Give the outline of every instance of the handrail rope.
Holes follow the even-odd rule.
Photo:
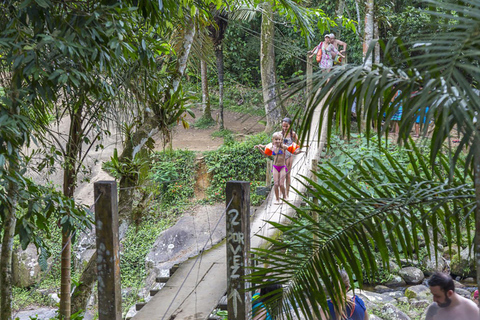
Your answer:
[[[164,320],[168,312],[172,306],[174,301],[176,300],[180,291],[183,287],[187,279],[198,261],[203,255],[203,253],[208,243],[209,239],[208,238],[200,253],[195,260],[192,266],[187,274],[184,279],[165,312],[163,316],[162,315],[162,320]],[[217,222],[217,223],[214,228],[213,231],[214,232],[222,220],[231,204],[233,200],[233,196],[232,198],[226,207],[226,208]]]
[[[13,317],[15,319],[18,313],[22,309],[27,305],[27,303],[33,294],[38,288],[41,283],[49,274],[58,261],[66,247],[70,244],[71,240],[75,235],[78,229],[76,229],[69,238],[67,242],[62,249],[57,255],[54,260],[50,265],[47,270],[42,276],[40,279],[30,291],[30,292],[25,301],[23,305],[19,306],[18,310],[15,313]],[[100,197],[103,193],[100,193],[96,200],[94,202],[86,211],[92,213],[92,209],[98,201]]]

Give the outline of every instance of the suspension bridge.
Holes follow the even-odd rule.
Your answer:
[[[225,241],[220,244],[206,251],[202,250],[200,254],[182,263],[170,277],[165,279],[166,283],[163,288],[156,293],[148,303],[144,305],[132,319],[136,320],[207,319],[213,310],[217,307],[224,296],[227,289],[227,265]],[[292,187],[288,201],[297,207],[301,205],[302,195],[306,188],[301,182],[303,176],[311,177],[312,172],[312,160],[318,160],[326,140],[325,133],[326,122],[323,122],[320,136],[318,131],[322,102],[315,110],[311,126],[312,130],[309,139],[309,148],[302,148],[303,152],[295,156],[292,168]],[[274,195],[271,191],[263,205],[250,217],[250,238],[251,248],[258,248],[266,245],[265,240],[258,236],[273,237],[277,231],[266,221],[285,222],[287,216],[294,214],[294,210],[287,204],[276,205]],[[292,189],[297,189],[297,193]]]

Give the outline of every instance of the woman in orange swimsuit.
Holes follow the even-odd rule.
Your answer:
[[[287,168],[285,156],[289,147],[283,143],[283,138],[281,132],[275,132],[272,137],[272,143],[266,145],[257,145],[253,147],[258,150],[265,156],[273,156],[273,170],[274,188],[276,200],[276,204],[281,204],[279,196],[281,191],[283,200],[286,198],[285,182],[286,174],[288,169]]]

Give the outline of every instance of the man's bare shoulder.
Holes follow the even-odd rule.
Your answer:
[[[461,300],[462,308],[463,310],[463,308],[469,311],[469,312],[473,312],[474,315],[478,315],[479,313],[479,307],[471,300],[460,296]]]

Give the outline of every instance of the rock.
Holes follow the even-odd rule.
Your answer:
[[[392,289],[386,286],[380,285],[378,285],[374,287],[375,292],[382,293],[392,291]]]
[[[450,258],[458,253],[458,247],[454,245],[450,247],[448,247],[448,246],[444,248],[443,253],[443,257],[445,257],[447,259],[452,259]]]
[[[369,314],[369,320],[383,320],[383,319],[373,314]]]
[[[466,286],[461,283],[455,280],[453,280],[454,282],[455,288],[466,288],[464,287]]]
[[[386,292],[385,294],[393,298],[397,299],[401,297],[404,297],[404,293],[401,291],[393,291],[391,292]]]
[[[151,287],[155,283],[155,279],[163,269],[169,269],[174,265],[183,262],[189,258],[197,255],[205,243],[205,250],[209,249],[223,240],[226,233],[226,222],[223,214],[225,210],[224,205],[216,205],[212,206],[201,206],[195,216],[191,215],[185,215],[172,227],[162,232],[147,255],[145,261],[147,276],[145,282],[147,287]],[[211,222],[219,220],[222,216],[221,221],[213,233]]]
[[[410,301],[411,308],[412,307],[419,309],[423,309],[428,307],[431,303],[430,301],[426,300],[417,300],[413,301]]]
[[[420,264],[418,260],[406,259],[400,259],[400,260],[402,267],[410,267],[408,266],[419,267],[420,265]]]
[[[95,247],[94,249],[86,249],[75,253],[74,265],[76,270],[80,273],[85,269],[90,259],[96,251]]]
[[[398,275],[395,275],[391,276],[390,280],[389,280],[383,284],[389,287],[397,287],[406,286],[406,282],[403,279],[403,278]]]
[[[364,301],[368,309],[374,306],[389,304],[395,304],[397,303],[396,299],[393,298],[385,294],[381,294],[367,291],[363,290],[358,290],[354,293],[356,294]]]
[[[57,293],[51,293],[50,295],[49,293],[50,300],[51,298],[54,302],[55,300],[55,303],[59,303],[60,301],[60,299]]]
[[[455,291],[458,294],[468,299],[470,299],[471,295],[470,291],[460,288],[456,288]]]
[[[465,283],[469,285],[476,285],[476,281],[475,279],[471,277],[468,277],[463,280],[464,282]]]
[[[453,256],[450,265],[450,272],[455,275],[464,277],[468,276],[472,277],[476,277],[473,247],[471,251],[470,248],[466,248],[459,253]]]
[[[443,271],[445,267],[445,261],[442,255],[442,250],[438,250],[435,256],[435,253],[433,246],[432,245],[430,255],[425,256],[423,260],[422,259],[423,269],[424,271],[427,276],[429,276],[438,271]]]
[[[23,320],[35,319],[42,320],[53,319],[56,315],[56,309],[49,308],[45,307],[40,307],[42,308],[36,308],[33,310],[27,310],[19,311],[16,315],[16,319]]]
[[[384,305],[381,310],[382,314],[384,314],[386,319],[393,320],[411,320],[409,316],[403,312],[393,305],[388,303],[389,304]]]
[[[399,275],[404,279],[407,284],[418,284],[422,283],[424,279],[424,275],[422,271],[420,269],[413,267],[404,267],[406,268],[402,268],[399,272]]]
[[[400,266],[394,261],[393,260],[389,260],[389,268],[390,273],[398,273],[399,269],[400,271]]]
[[[397,302],[403,304],[409,304],[409,299],[407,297],[403,296],[398,298],[397,297]]]
[[[39,280],[40,276],[41,269],[38,261],[39,257],[35,245],[32,243],[27,246],[26,251],[19,248],[13,252],[12,263],[13,284],[18,287],[25,288],[32,286]]]
[[[413,299],[415,298],[421,300],[425,299],[430,300],[432,299],[432,296],[430,292],[429,288],[424,285],[416,285],[414,286],[408,287],[405,291],[405,296],[409,299]]]

